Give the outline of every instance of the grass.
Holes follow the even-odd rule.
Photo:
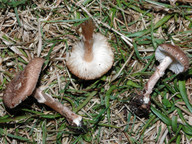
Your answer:
[[[41,2],[24,0],[20,1],[13,1],[2,0],[0,6],[0,73],[0,143],[4,144],[9,143],[56,143],[60,144],[67,143],[75,144],[86,143],[135,143],[139,144],[144,143],[174,143],[178,144],[183,143],[192,143],[192,69],[191,65],[192,51],[192,36],[191,3],[176,2],[174,6],[168,3],[147,0],[147,1],[124,0],[108,1],[95,0],[75,1],[60,0],[54,1],[42,0]],[[109,72],[99,79],[92,81],[83,81],[76,78],[68,71],[64,58],[65,52],[67,52],[80,37],[76,32],[76,27],[89,18],[93,19],[96,25],[96,31],[101,33],[107,37],[115,55],[115,60],[112,68]],[[18,72],[24,68],[31,58],[39,55],[46,60],[38,85],[48,85],[46,92],[64,104],[68,106],[75,112],[84,117],[85,127],[78,129],[70,126],[67,122],[64,117],[44,105],[39,104],[32,98],[27,99],[24,103],[11,111],[6,109],[2,101],[3,92],[7,84],[14,76]],[[152,101],[150,113],[148,118],[140,118],[130,112],[129,106],[129,102],[132,97],[141,90],[154,71],[158,63],[155,59],[154,52],[157,46],[163,43],[173,43],[181,47],[186,53],[190,60],[190,66],[188,71],[184,74],[176,75],[167,69],[166,73],[156,85],[151,97]]]

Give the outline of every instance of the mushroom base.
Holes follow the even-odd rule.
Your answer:
[[[133,97],[130,102],[129,106],[131,111],[135,114],[140,117],[148,117],[151,103],[150,101],[146,104],[144,100],[144,96],[142,95],[138,95],[134,97]]]

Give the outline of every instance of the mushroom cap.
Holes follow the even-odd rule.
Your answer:
[[[5,105],[9,108],[14,108],[29,96],[32,94],[36,86],[41,70],[42,66],[44,62],[44,59],[40,58],[34,58],[34,59],[30,61],[28,65],[26,66],[24,70],[18,73],[14,79],[9,82],[3,96],[3,101]]]
[[[162,44],[158,46],[155,52],[155,56],[158,61],[160,62],[167,56],[171,57],[173,61],[168,68],[175,73],[178,74],[182,72],[184,72],[188,70],[189,66],[189,60],[185,53],[177,46],[176,46],[169,44]]]
[[[107,41],[106,37],[105,37],[99,33],[94,33],[93,36],[93,45],[92,49],[93,53],[93,58],[92,60],[88,62],[84,60],[84,42],[81,41],[76,43],[77,44],[73,47],[71,52],[69,53],[68,54],[67,63],[66,61],[67,66],[72,73],[76,76],[82,79],[88,80],[92,80],[100,77],[106,73],[112,66],[114,59],[114,55],[110,46]]]

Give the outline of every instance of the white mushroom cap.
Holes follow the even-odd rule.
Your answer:
[[[73,74],[82,79],[89,80],[95,79],[100,77],[106,73],[112,66],[114,58],[114,56],[111,48],[107,41],[106,37],[98,33],[94,33],[93,36],[93,48],[92,46],[93,59],[90,61],[85,61],[84,56],[85,49],[84,48],[84,43],[83,41],[79,42],[73,47],[72,51],[69,55],[68,59],[67,60],[67,65],[69,69]]]
[[[184,72],[188,70],[189,66],[189,60],[185,53],[177,46],[174,46],[170,44],[161,44],[161,45],[157,47],[155,54],[156,59],[161,63],[166,56],[169,56],[173,61],[168,68],[175,73],[178,74],[182,72]]]

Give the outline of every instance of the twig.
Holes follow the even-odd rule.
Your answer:
[[[37,52],[37,57],[39,57],[41,53],[42,47],[42,42],[41,29],[41,21],[39,17],[38,22],[38,38],[39,40]]]

